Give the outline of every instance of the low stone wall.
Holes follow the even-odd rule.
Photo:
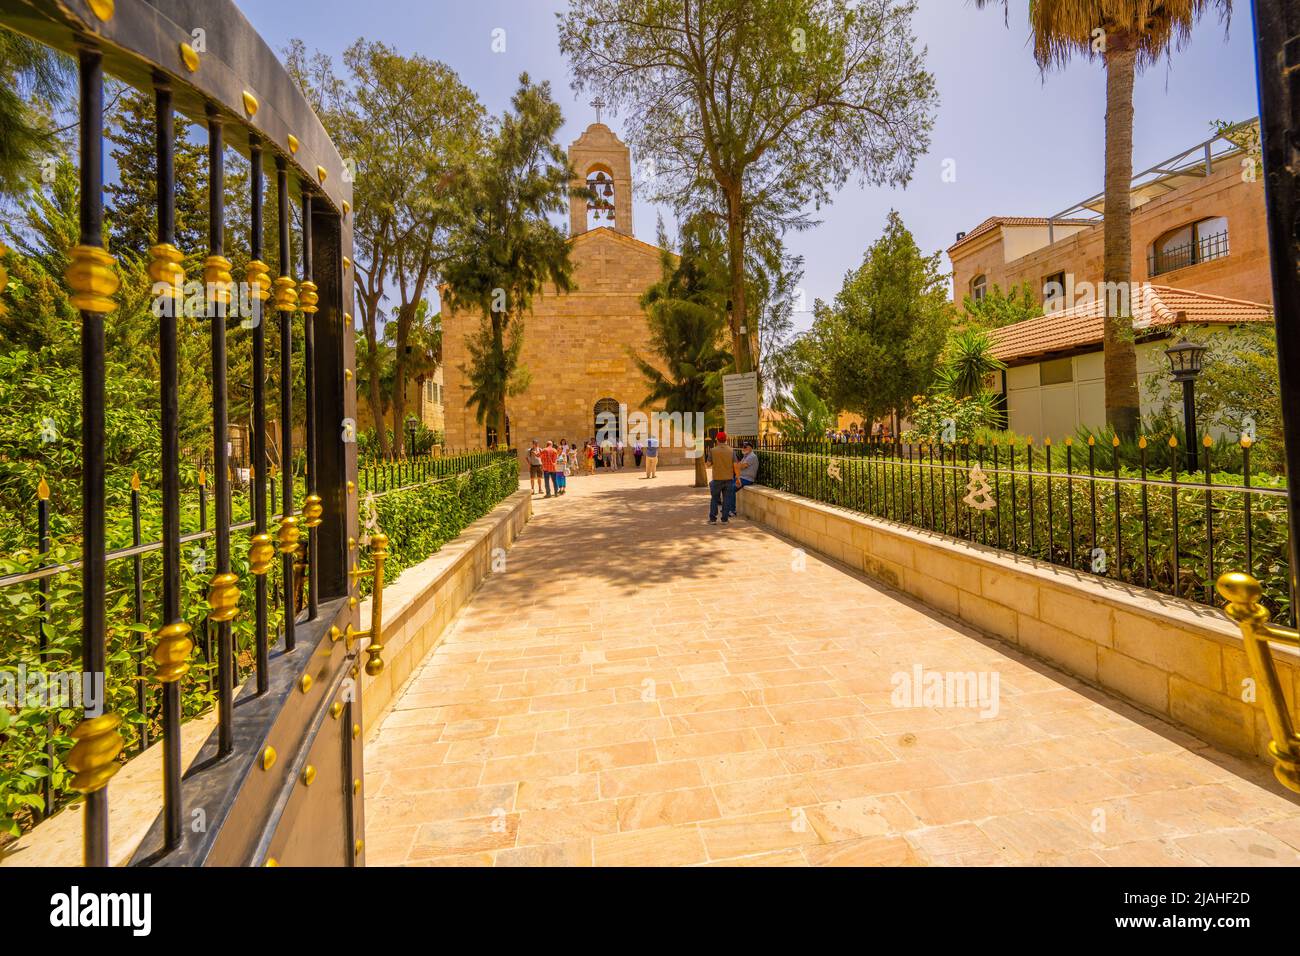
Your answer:
[[[737,497],[740,513],[797,543],[916,598],[942,612],[1186,728],[1218,746],[1236,752],[1266,757],[1269,734],[1261,705],[1248,700],[1253,683],[1238,630],[1218,610],[984,546],[905,527],[756,485]],[[1300,692],[1300,659],[1288,649],[1275,648],[1279,677],[1291,706]]]
[[[362,671],[362,703],[364,727],[373,729],[415,667],[436,644],[450,621],[491,571],[494,551],[508,549],[531,516],[531,493],[519,490],[483,517],[466,527],[457,538],[449,542],[428,559],[403,571],[399,578],[386,586],[384,594],[384,672],[373,678]],[[369,627],[371,602],[368,597],[360,606],[361,627]]]

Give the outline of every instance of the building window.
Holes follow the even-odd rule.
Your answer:
[[[1040,372],[1040,385],[1045,386],[1069,383],[1073,381],[1072,359],[1069,357],[1041,362],[1039,366]]]
[[[1149,273],[1152,277],[1178,269],[1227,256],[1229,252],[1228,222],[1225,216],[1206,218],[1165,232],[1151,246],[1148,257]]]
[[[973,300],[978,303],[984,300],[987,292],[987,276],[983,274],[979,274],[972,279],[970,283],[970,293]]]
[[[1045,308],[1052,308],[1064,303],[1066,284],[1066,275],[1064,271],[1059,271],[1045,277],[1043,281],[1043,304]]]
[[[594,429],[594,435],[598,443],[602,442],[607,438],[612,442],[618,442],[622,437],[620,414],[620,406],[617,400],[607,397],[596,402],[593,409]]]
[[[588,219],[587,226],[589,230],[603,226],[613,227],[615,219],[615,190],[612,171],[604,164],[596,164],[587,174],[586,185],[589,191],[587,205]]]

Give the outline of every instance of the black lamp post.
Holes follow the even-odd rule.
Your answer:
[[[1185,426],[1187,470],[1194,473],[1198,467],[1198,440],[1196,420],[1194,386],[1201,372],[1204,354],[1207,350],[1207,346],[1190,342],[1185,338],[1180,342],[1165,350],[1174,380],[1182,384]]]

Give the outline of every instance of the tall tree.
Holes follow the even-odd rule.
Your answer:
[[[648,407],[662,407],[665,412],[704,415],[706,424],[712,424],[722,403],[722,373],[731,365],[732,357],[724,346],[726,327],[725,299],[728,277],[721,255],[722,243],[710,221],[697,217],[684,225],[680,258],[666,251],[661,254],[661,279],[642,296],[641,305],[646,314],[651,356],[629,353],[651,387],[644,401]],[[707,486],[704,456],[695,458],[695,487]],[[667,238],[661,222],[659,246],[666,250]]]
[[[866,422],[890,413],[906,413],[915,394],[923,393],[933,381],[937,361],[951,327],[953,311],[947,295],[947,278],[941,268],[939,254],[924,257],[896,211],[890,213],[883,235],[868,249],[862,265],[848,273],[832,305],[817,301],[813,329],[798,342],[804,377],[810,378],[833,409],[860,413]]]
[[[1029,21],[1035,58],[1041,70],[1064,66],[1074,54],[1103,61],[1106,71],[1103,280],[1108,288],[1130,290],[1132,281],[1131,220],[1132,143],[1134,116],[1133,89],[1136,73],[1185,45],[1197,20],[1210,8],[1217,10],[1226,27],[1232,13],[1232,0],[1029,0]],[[1107,297],[1103,339],[1105,366],[1105,409],[1108,424],[1121,436],[1135,437],[1140,427],[1140,402],[1130,294]],[[1009,17],[1009,0],[974,0],[978,8],[1001,4],[1005,17]]]
[[[453,235],[445,276],[444,301],[453,308],[477,310],[483,319],[477,332],[466,338],[471,360],[465,370],[471,389],[469,399],[479,421],[505,436],[505,399],[526,387],[529,371],[520,364],[525,316],[534,298],[549,282],[558,293],[572,289],[570,251],[565,235],[549,219],[565,210],[573,173],[564,150],[555,139],[564,119],[552,97],[549,82],[535,83],[523,73],[509,111],[499,119],[484,156],[467,177],[463,194],[465,215]]]
[[[797,223],[808,203],[825,204],[855,171],[864,183],[899,184],[908,182],[917,156],[927,148],[937,95],[910,28],[916,2],[829,0],[570,0],[569,12],[558,15],[561,50],[569,56],[575,90],[595,89],[612,104],[629,107],[628,131],[634,147],[655,160],[654,198],[674,203],[680,211],[715,208],[725,223],[730,266],[732,351],[738,371],[751,371],[756,360],[745,268],[747,233],[756,215],[774,223]]]
[[[405,416],[405,384],[410,376],[406,349],[419,307],[431,285],[439,279],[449,253],[450,232],[462,213],[461,198],[472,167],[482,153],[484,111],[477,97],[448,65],[419,55],[403,56],[386,44],[359,39],[343,53],[346,81],[336,74],[331,60],[321,53],[309,54],[301,41],[293,40],[284,52],[289,70],[320,115],[354,176],[353,186],[356,308],[367,343],[366,362],[379,363],[386,320],[393,320],[394,373],[393,411],[397,422]],[[377,363],[367,370],[368,399],[376,424],[383,422],[385,401],[380,389],[383,376]],[[383,427],[378,428],[381,454],[389,451]],[[400,427],[392,439],[400,452],[405,439]]]
[[[70,88],[74,71],[71,59],[39,42],[0,27],[0,197],[11,197],[25,192],[38,163],[47,157],[59,154],[57,133],[50,120],[51,114],[62,104]]]

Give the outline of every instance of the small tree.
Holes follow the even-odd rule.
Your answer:
[[[992,341],[986,333],[976,330],[967,329],[954,332],[945,347],[938,373],[938,383],[947,392],[957,398],[970,398],[987,391],[987,379],[992,374],[1007,367],[994,355]]]
[[[706,220],[695,219],[683,227],[683,249],[680,260],[665,251],[661,258],[661,279],[642,296],[641,304],[646,314],[653,360],[628,351],[652,388],[643,401],[650,407],[662,407],[664,411],[703,415],[708,424],[722,404],[722,375],[733,359],[723,345],[726,326],[725,305],[726,274],[717,255],[719,238]],[[708,484],[703,456],[695,458],[695,486],[702,487]],[[660,223],[660,248],[666,247],[666,236]]]
[[[1027,280],[1019,286],[1012,286],[1005,294],[997,283],[978,301],[968,294],[963,300],[964,321],[967,326],[974,329],[991,330],[1042,316],[1044,312],[1030,284]]]
[[[774,404],[776,410],[786,413],[787,418],[776,420],[775,426],[781,435],[787,439],[808,440],[824,439],[829,429],[834,426],[835,414],[816,393],[811,383],[806,380],[798,380],[789,395],[779,395]]]

